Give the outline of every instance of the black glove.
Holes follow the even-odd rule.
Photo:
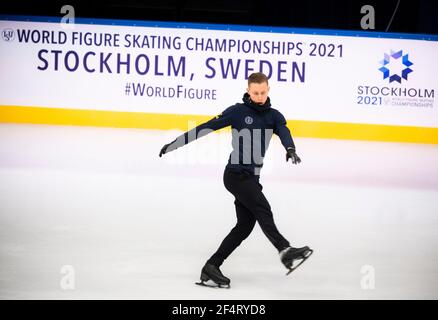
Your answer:
[[[295,151],[295,148],[291,147],[289,147],[288,149],[287,147],[286,160],[287,162],[290,158],[292,162],[294,164],[298,164],[302,161],[301,160],[298,156]]]
[[[177,140],[176,139],[170,143],[164,145],[160,151],[159,156],[160,157],[167,152],[167,148],[173,143]]]

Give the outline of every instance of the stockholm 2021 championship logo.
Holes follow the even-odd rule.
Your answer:
[[[384,52],[383,56],[383,60],[379,61],[380,67],[375,69],[373,75],[378,75],[381,80],[377,82],[358,84],[357,89],[356,104],[359,106],[380,106],[385,107],[387,106],[404,108],[409,107],[426,109],[429,108],[434,108],[434,102],[435,92],[434,88],[430,86],[428,79],[433,77],[431,70],[418,69],[418,67],[412,68],[414,64],[409,58],[409,54],[405,51],[399,49],[395,51],[391,49],[390,53]],[[376,53],[372,60],[376,61],[381,53]],[[421,59],[416,51],[416,59]],[[413,78],[410,74],[414,71],[416,72]],[[376,66],[374,61],[372,65]]]
[[[408,80],[408,74],[414,71],[410,68],[413,64],[409,59],[408,54],[403,55],[403,50],[395,51],[391,50],[390,54],[384,53],[384,59],[379,63],[383,66],[379,69],[383,74],[383,79],[389,79],[389,83],[394,82],[402,83],[402,79]]]

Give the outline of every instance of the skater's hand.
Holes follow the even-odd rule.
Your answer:
[[[159,157],[163,157],[161,156],[163,155],[167,152],[167,148],[173,143],[177,140],[176,139],[170,143],[164,145],[160,151],[159,156]]]
[[[295,151],[295,148],[291,147],[290,146],[287,150],[286,156],[286,160],[287,162],[290,158],[293,164],[298,164],[302,161],[301,160],[298,156]]]

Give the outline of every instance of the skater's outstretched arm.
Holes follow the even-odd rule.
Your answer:
[[[231,120],[234,109],[235,111],[235,106],[231,106],[222,112],[222,113],[206,122],[186,132],[178,137],[173,141],[163,146],[159,154],[160,158],[164,154],[170,152],[212,132],[231,125]]]
[[[274,133],[279,136],[282,144],[286,150],[286,161],[291,160],[293,164],[297,164],[301,162],[301,160],[296,153],[295,145],[292,136],[288,127],[287,128],[287,123],[285,117],[281,113],[277,111],[276,117],[275,119],[276,121],[274,129]]]

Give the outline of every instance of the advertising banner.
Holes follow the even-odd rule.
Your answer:
[[[0,16],[0,67],[1,73],[0,104],[4,108],[3,119],[6,123],[12,108],[34,107],[48,109],[125,112],[151,115],[158,121],[170,116],[184,115],[213,116],[241,100],[247,86],[246,78],[253,72],[263,71],[270,79],[270,96],[273,107],[281,111],[288,120],[306,123],[333,123],[438,128],[438,111],[436,97],[438,86],[438,36],[416,36],[412,35],[402,38],[390,34],[385,37],[369,32],[328,31],[303,29],[143,22],[137,23],[128,21],[77,19],[74,26],[52,21],[26,21]]]

